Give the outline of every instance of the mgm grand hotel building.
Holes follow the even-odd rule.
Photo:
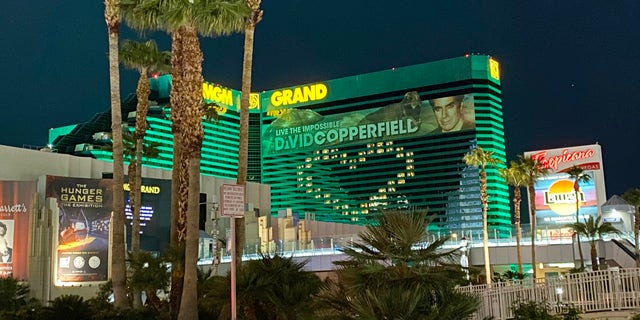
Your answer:
[[[431,231],[476,237],[482,233],[482,212],[478,169],[464,164],[462,157],[476,146],[492,152],[497,159],[505,161],[505,153],[499,63],[487,55],[468,55],[461,57],[330,80],[298,85],[251,94],[249,158],[248,180],[271,185],[271,216],[286,211],[320,221],[365,225],[371,222],[371,217],[385,209],[426,209],[434,218]],[[219,120],[204,122],[201,174],[235,180],[238,161],[238,145],[240,92],[217,84],[207,82],[203,84],[203,100],[218,104]],[[110,112],[104,112],[85,123],[51,129],[49,137],[52,148],[60,152],[111,160],[111,154],[99,145],[108,141]],[[151,79],[152,103],[147,119],[150,126],[145,140],[161,144],[159,157],[145,160],[145,166],[171,168],[173,146],[168,106],[171,78],[167,75]],[[499,176],[497,168],[487,168],[489,202],[488,219],[490,235],[508,236],[511,228],[508,187]],[[121,105],[133,128],[135,119],[135,96],[131,96]]]

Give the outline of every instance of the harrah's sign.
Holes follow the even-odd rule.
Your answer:
[[[560,164],[574,162],[580,160],[585,160],[590,158],[595,155],[594,149],[589,148],[572,151],[569,151],[569,149],[562,150],[561,154],[547,157],[548,151],[543,151],[535,153],[531,155],[531,159],[536,160],[545,168],[551,169],[558,172],[558,168]]]

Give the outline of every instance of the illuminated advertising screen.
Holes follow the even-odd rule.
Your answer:
[[[548,226],[561,227],[568,224],[576,222],[576,195],[574,187],[574,180],[570,178],[568,174],[564,173],[559,173],[546,176],[537,180],[534,187],[535,191],[536,221],[539,226]],[[591,178],[589,182],[579,182],[578,200],[579,220],[581,223],[589,216],[597,217],[598,208],[596,190],[592,171],[585,171]]]
[[[159,252],[169,245],[170,239],[170,231],[171,189],[171,181],[167,180],[147,178],[142,178],[141,194],[142,202],[140,213],[140,245],[142,250]],[[125,183],[125,208],[127,223],[127,242],[129,249],[131,244],[131,227],[133,218],[131,210],[129,194],[129,185]]]
[[[57,203],[58,218],[54,223],[54,229],[58,230],[54,242],[55,253],[54,272],[56,286],[97,281],[107,281],[108,271],[109,231],[113,192],[111,179],[90,179],[47,176],[46,183],[46,197],[56,199]]]
[[[423,101],[416,91],[410,91],[399,101],[375,108],[324,116],[308,109],[287,109],[263,131],[262,140],[264,154],[279,154],[307,150],[314,150],[344,145],[359,144],[405,138],[461,131],[475,128],[475,113],[472,95],[463,95],[444,97]],[[300,100],[304,98],[302,90],[297,99],[294,91],[285,97],[284,92],[278,99]]]
[[[22,280],[28,280],[28,271],[27,267],[29,244],[29,225],[33,207],[32,203],[36,190],[37,182],[9,181],[0,181],[0,277],[11,277]]]

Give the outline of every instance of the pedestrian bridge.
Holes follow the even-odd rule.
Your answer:
[[[275,248],[269,248],[268,253],[291,257],[299,261],[307,261],[306,269],[315,272],[331,272],[334,268],[333,262],[348,259],[341,249],[359,241],[358,236],[338,236],[312,240],[308,243],[291,242],[287,243],[281,243]],[[536,255],[536,262],[544,268],[572,268],[574,263],[579,263],[579,257],[578,246],[572,238],[568,237],[542,238],[535,241]],[[631,268],[636,266],[633,245],[627,236],[598,240],[597,247],[600,264],[605,264],[609,267]],[[505,239],[490,239],[489,244],[490,260],[492,265],[508,265],[517,263],[517,254],[515,237]],[[473,266],[484,266],[483,244],[480,239],[466,240],[448,240],[443,247],[444,249],[467,248],[469,264]],[[521,257],[524,264],[531,264],[531,238],[521,240]],[[243,260],[257,259],[261,257],[258,246],[247,246],[244,252]],[[582,250],[586,265],[591,265],[590,244],[583,239],[581,243]],[[224,274],[228,269],[230,257],[222,255],[219,273]],[[200,266],[212,265],[212,258],[198,260]]]

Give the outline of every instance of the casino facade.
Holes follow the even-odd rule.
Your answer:
[[[271,214],[276,216],[279,210],[288,209],[315,220],[363,225],[369,222],[371,216],[383,209],[427,209],[434,216],[433,230],[476,236],[482,233],[482,213],[478,169],[464,165],[462,156],[477,146],[493,152],[496,158],[505,161],[499,63],[487,55],[470,55],[461,57],[342,78],[299,85],[251,94],[248,180],[271,185]],[[234,179],[237,171],[240,92],[209,82],[203,84],[203,99],[216,104],[219,120],[204,122],[205,137],[203,142],[201,173],[224,179]],[[109,113],[105,112],[84,123],[50,130],[50,145],[59,152],[110,160],[111,154],[99,146],[108,141]],[[147,120],[150,128],[144,140],[161,144],[159,157],[145,160],[145,166],[171,168],[173,151],[168,102],[171,83],[170,75],[151,79],[153,103]],[[487,175],[489,199],[489,227],[491,234],[508,235],[511,228],[508,187],[499,176],[497,168],[488,168]],[[132,128],[135,120],[135,96],[131,96],[121,104]],[[436,98],[449,104],[438,105]]]

